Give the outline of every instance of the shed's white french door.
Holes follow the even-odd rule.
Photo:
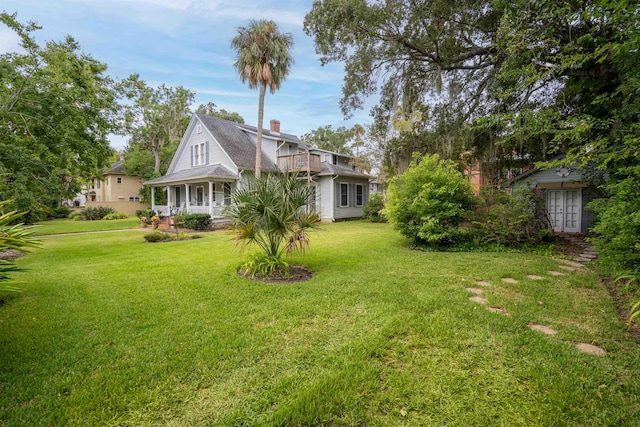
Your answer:
[[[573,189],[569,190],[547,190],[547,209],[551,223],[555,232],[580,233],[581,211],[581,189]]]

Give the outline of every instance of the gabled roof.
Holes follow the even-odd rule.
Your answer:
[[[242,130],[240,126],[245,126],[234,122],[214,117],[201,114],[195,114],[204,125],[239,169],[247,169],[254,170],[255,166],[256,146],[252,139]],[[277,171],[278,169],[263,152],[261,166],[263,171]]]
[[[123,159],[120,160],[111,165],[111,169],[107,170],[108,171],[103,172],[103,175],[124,175],[123,167],[124,163]]]
[[[335,175],[347,177],[351,177],[369,179],[369,175],[366,174],[345,166],[331,164],[326,162],[322,162],[321,165],[322,171],[317,175],[320,176]]]
[[[500,184],[500,187],[509,187],[513,184],[517,182],[525,179],[541,171],[546,170],[536,167],[528,170],[518,175],[511,179]],[[561,154],[557,156],[544,162],[545,163],[549,163],[560,160],[566,158],[566,154]]]
[[[216,164],[218,165],[214,165],[183,170],[172,174],[170,174],[144,182],[143,184],[146,185],[169,184],[177,182],[182,182],[192,180],[210,179],[214,178],[225,179],[238,179],[239,177],[231,171],[222,165]]]
[[[335,152],[323,149],[315,148],[309,148],[310,153],[311,152],[318,152],[335,155],[338,156],[352,159],[356,157],[355,156],[348,154]]]

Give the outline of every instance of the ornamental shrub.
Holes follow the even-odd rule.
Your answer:
[[[488,188],[483,190],[478,200],[473,228],[478,238],[483,242],[492,242],[502,245],[514,247],[522,244],[553,240],[554,236],[550,223],[546,215],[542,198],[537,192],[525,186],[514,188],[511,195],[502,190]]]
[[[410,166],[403,174],[392,179],[389,188],[387,206],[387,216],[394,226],[403,236],[407,237],[413,246],[438,246],[455,244],[462,234],[458,227],[473,206],[474,198],[470,184],[457,168],[456,163],[450,160],[441,160],[437,154],[415,157]]]
[[[379,193],[374,193],[370,195],[369,200],[363,209],[363,214],[364,218],[369,220],[372,222],[387,222],[386,218],[382,212],[384,208],[383,194]]]
[[[79,213],[80,217],[84,220],[101,220],[106,216],[110,214],[114,213],[114,211],[111,207],[101,206],[97,206],[95,207],[90,207],[86,208]]]
[[[69,217],[71,213],[71,209],[63,206],[64,207],[59,207],[51,208],[47,211],[48,217],[53,218],[67,218]]]
[[[108,214],[103,217],[103,220],[113,220],[124,219],[128,218],[128,215],[126,213],[120,212],[113,212],[115,213]]]
[[[189,229],[196,230],[207,230],[211,222],[211,218],[209,214],[196,213],[192,214],[184,214],[184,227]]]
[[[155,215],[155,211],[154,210],[149,208],[150,209],[137,209],[135,213],[138,218],[144,217],[146,218],[150,218]]]
[[[154,230],[153,232],[144,235],[144,239],[148,242],[158,242],[165,241],[171,239],[171,235],[167,233],[159,231],[160,230]]]

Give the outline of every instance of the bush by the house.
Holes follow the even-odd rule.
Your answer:
[[[124,219],[128,218],[128,215],[126,213],[118,212],[113,212],[115,213],[108,214],[102,218],[105,220],[113,220]]]
[[[50,209],[47,213],[50,218],[68,218],[72,212],[70,208],[66,207],[56,207],[54,208],[50,208]]]
[[[144,235],[144,239],[148,242],[158,242],[165,241],[171,239],[171,235],[167,233],[159,231],[160,230],[154,230],[154,231],[148,234]]]
[[[383,195],[380,193],[374,193],[370,195],[369,200],[363,209],[363,214],[364,218],[369,220],[372,222],[386,222],[386,218],[382,212],[384,208],[384,204]]]
[[[114,213],[114,211],[111,207],[101,206],[97,206],[95,207],[90,207],[86,208],[80,212],[80,217],[84,220],[101,220],[106,216],[110,214]]]
[[[458,170],[455,162],[441,159],[435,154],[414,159],[403,175],[394,178],[390,184],[387,205],[387,216],[399,232],[409,239],[414,246],[435,246],[456,244],[462,236],[458,226],[471,208],[474,200],[470,184]]]
[[[144,217],[146,218],[150,218],[155,215],[155,211],[154,210],[149,208],[150,209],[137,209],[135,213],[138,218]]]
[[[473,224],[474,231],[482,242],[494,242],[501,245],[510,246],[516,246],[528,243],[537,243],[543,241],[548,241],[554,238],[553,232],[549,229],[550,225],[545,213],[542,197],[533,190],[526,187],[521,187],[513,190],[511,195],[502,190],[492,189],[484,189],[479,198]]]
[[[193,213],[195,214],[184,214],[184,227],[189,229],[196,230],[207,230],[211,222],[211,218],[209,214]]]

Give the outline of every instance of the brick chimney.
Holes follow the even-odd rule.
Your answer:
[[[280,121],[278,120],[272,120],[274,119],[270,120],[270,130],[271,132],[280,133]]]

